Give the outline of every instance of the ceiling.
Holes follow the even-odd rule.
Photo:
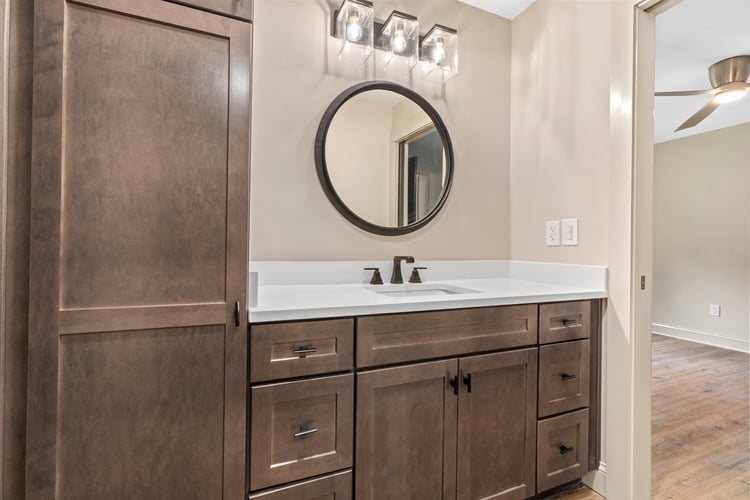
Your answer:
[[[459,0],[460,2],[465,3],[500,16],[512,20],[536,0]]]
[[[717,61],[736,55],[750,55],[750,0],[684,0],[656,17],[656,63],[655,86],[657,91],[696,90],[711,88],[708,77],[708,67]],[[738,101],[722,105],[697,126],[675,133],[675,129],[710,100],[710,95],[680,97],[655,97],[655,142],[657,143],[706,132],[750,121],[750,94]]]

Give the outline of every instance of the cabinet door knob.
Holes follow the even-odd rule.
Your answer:
[[[301,358],[305,358],[307,354],[316,352],[317,348],[313,346],[302,346],[295,348],[292,352],[297,355]]]
[[[563,373],[561,376],[562,381],[566,381],[574,379],[578,378],[577,377],[576,375],[572,374]]]
[[[463,381],[466,386],[467,386],[468,392],[469,393],[473,392],[472,391],[472,381],[471,374],[469,373],[463,377]]]
[[[306,424],[301,426],[300,425],[300,430],[294,433],[293,436],[294,438],[298,438],[310,435],[316,433],[320,429],[316,428],[309,428]]]
[[[235,301],[234,306],[234,314],[235,326],[238,327],[240,326],[240,305],[239,301]]]
[[[568,447],[564,445],[562,445],[558,448],[560,449],[560,454],[563,455],[568,454],[575,451],[575,448],[572,447]]]

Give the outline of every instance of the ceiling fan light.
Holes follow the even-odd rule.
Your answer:
[[[733,90],[729,90],[716,94],[713,100],[720,104],[726,103],[738,100],[745,96],[746,92],[746,89],[737,89]]]

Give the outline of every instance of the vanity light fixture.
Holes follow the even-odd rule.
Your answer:
[[[387,67],[392,63],[397,61],[410,70],[416,65],[419,59],[419,25],[417,17],[397,11],[393,11],[383,24],[380,33],[379,45],[385,50],[385,66]]]
[[[385,52],[385,68],[397,61],[409,72],[421,61],[423,80],[442,83],[458,73],[458,31],[437,23],[422,37],[419,32],[419,23],[416,16],[393,10],[384,23],[375,21],[373,3],[368,0],[343,0],[341,6],[333,12],[332,36],[340,40],[339,59],[346,60],[357,63],[364,63],[375,48]]]
[[[334,13],[333,36],[340,39],[339,58],[362,64],[372,53],[374,45],[374,11],[372,2],[365,0],[343,0],[342,4]]]
[[[421,55],[423,79],[439,83],[442,83],[458,73],[458,34],[456,30],[436,23],[427,33],[423,38],[421,44]]]

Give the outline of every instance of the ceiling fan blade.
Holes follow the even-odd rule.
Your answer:
[[[712,99],[697,112],[689,118],[681,125],[675,130],[675,132],[690,128],[696,125],[710,115],[713,111],[719,107],[719,103]]]
[[[709,89],[705,90],[680,91],[660,92],[655,92],[655,96],[687,96],[709,94],[715,94],[719,92],[719,89]]]

